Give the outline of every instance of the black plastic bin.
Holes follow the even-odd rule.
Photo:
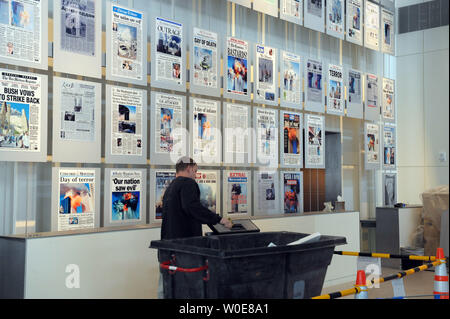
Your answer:
[[[217,299],[228,298],[251,299],[255,298],[294,299],[308,298],[320,295],[328,266],[332,259],[335,246],[346,244],[346,238],[322,235],[317,242],[288,246],[286,245],[308,235],[308,234],[289,232],[265,232],[256,233],[217,235],[168,240],[152,241],[149,247],[158,249],[158,257],[164,285],[164,298],[186,299],[191,298],[212,298]],[[268,247],[271,242],[278,246]]]

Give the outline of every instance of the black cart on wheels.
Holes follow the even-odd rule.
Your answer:
[[[251,299],[255,298],[288,299],[302,299],[320,295],[328,266],[332,259],[335,246],[346,244],[346,237],[327,236],[323,235],[315,242],[293,245],[287,245],[309,235],[293,232],[262,232],[249,220],[240,220],[235,223],[233,229],[229,230],[220,225],[210,226],[215,233],[208,236],[166,240],[152,241],[149,247],[158,249],[158,257],[164,285],[164,299],[202,299],[206,298],[219,299]]]

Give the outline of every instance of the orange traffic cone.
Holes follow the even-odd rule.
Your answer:
[[[355,295],[355,299],[368,299],[368,290],[366,284],[366,279],[365,272],[362,270],[358,270],[357,273],[356,285],[355,286],[360,288],[361,290],[362,291],[356,294]]]
[[[435,267],[434,291],[434,299],[449,299],[449,289],[448,276],[446,267],[446,263],[443,263]],[[444,253],[443,248],[437,248],[436,259],[437,260],[445,262]]]

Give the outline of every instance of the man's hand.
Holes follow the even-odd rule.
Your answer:
[[[230,229],[231,229],[233,224],[232,223],[230,219],[224,217],[224,218],[221,219],[220,224],[221,224]]]

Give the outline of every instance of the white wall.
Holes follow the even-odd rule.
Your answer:
[[[397,72],[396,76],[398,116],[398,201],[413,204],[421,204],[420,194],[426,190],[444,184],[449,184],[449,84],[449,26],[436,28],[396,35],[396,47]],[[396,7],[415,4],[426,1],[396,1]],[[446,161],[439,161],[439,152],[445,152],[447,156]]]

